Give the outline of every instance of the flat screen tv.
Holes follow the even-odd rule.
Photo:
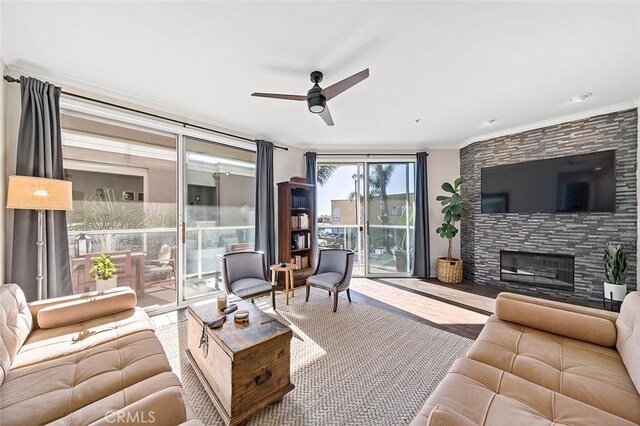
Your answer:
[[[481,172],[481,213],[525,213],[548,212],[615,212],[615,150],[608,150],[593,153],[483,168]]]

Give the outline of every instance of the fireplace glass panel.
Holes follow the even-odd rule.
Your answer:
[[[574,257],[569,255],[563,255],[506,251],[500,251],[501,263],[500,280],[505,281],[519,283],[525,285],[540,287],[545,287],[570,291],[573,291],[574,283]]]

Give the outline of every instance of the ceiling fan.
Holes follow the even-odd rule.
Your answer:
[[[369,77],[369,69],[366,69],[323,89],[318,85],[323,79],[323,73],[319,71],[314,71],[310,74],[310,78],[314,85],[308,92],[307,95],[292,95],[254,92],[251,96],[259,97],[280,99],[298,101],[306,101],[310,112],[320,115],[328,126],[333,126],[334,123],[327,105],[327,101],[333,98]]]

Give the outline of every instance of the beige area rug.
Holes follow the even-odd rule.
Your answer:
[[[332,299],[324,292],[313,289],[309,303],[305,303],[303,289],[286,307],[282,296],[277,297],[278,319],[292,328],[294,333],[291,345],[291,380],[295,387],[280,403],[272,405],[251,419],[249,425],[404,425],[409,423],[444,376],[455,359],[463,356],[473,341],[362,303],[354,302],[350,304],[341,294],[337,313],[332,313]],[[186,358],[182,344],[186,343],[187,321],[158,328],[157,334],[165,349],[173,369],[180,378],[197,416],[207,425],[223,425],[222,421]],[[276,315],[270,305],[270,297],[255,300],[258,307],[271,315]]]

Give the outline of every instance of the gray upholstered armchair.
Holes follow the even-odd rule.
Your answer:
[[[273,309],[276,309],[275,300],[275,290],[271,283],[267,278],[264,252],[248,251],[246,252],[234,252],[225,254],[222,258],[222,277],[227,293],[235,295],[243,299],[252,299],[259,296],[271,293]]]
[[[328,291],[330,296],[333,292],[333,312],[337,311],[338,296],[339,292],[346,291],[349,302],[351,301],[349,286],[354,263],[354,254],[351,250],[339,249],[324,249],[319,252],[319,257],[317,266],[313,274],[307,279],[306,286],[306,301],[308,302],[310,291],[310,287],[316,287]]]

